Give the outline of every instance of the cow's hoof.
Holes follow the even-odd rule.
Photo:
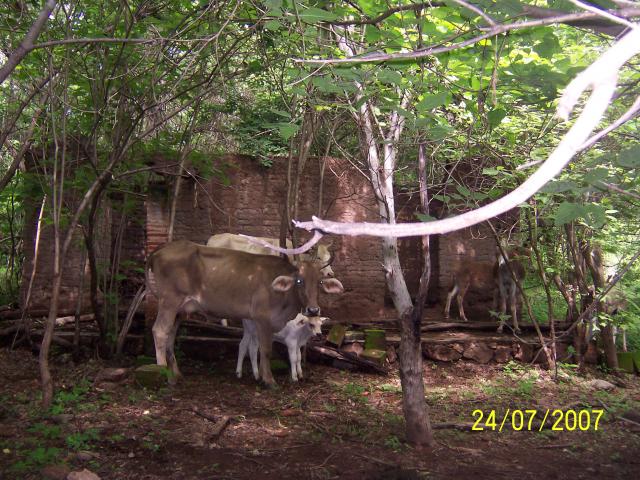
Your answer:
[[[262,384],[264,388],[270,390],[274,391],[279,389],[280,388],[276,382],[274,381],[270,383],[268,382],[264,382],[263,380]]]
[[[516,334],[520,334],[521,333],[521,329],[519,328],[517,328],[514,330]]]
[[[498,327],[497,331],[496,329],[497,333],[498,333],[502,334],[503,333],[503,329],[502,327]]]

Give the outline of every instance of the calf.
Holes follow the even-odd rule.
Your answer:
[[[269,255],[257,255],[221,248],[212,248],[182,240],[169,243],[158,249],[149,257],[146,268],[146,286],[158,299],[158,313],[153,328],[157,364],[169,365],[175,377],[180,375],[174,353],[174,345],[178,324],[176,317],[177,313],[198,311],[218,317],[253,320],[257,329],[261,359],[260,366],[261,378],[268,385],[275,385],[269,364],[273,334],[281,330],[287,322],[301,312],[311,316],[318,316],[320,312],[318,304],[318,289],[322,288],[327,293],[342,293],[344,289],[338,279],[321,277],[318,265],[311,262],[302,262],[296,266],[291,265],[287,259]]]
[[[296,382],[303,377],[301,365],[301,347],[305,345],[312,336],[321,334],[321,326],[326,317],[309,317],[299,314],[294,319],[289,321],[282,330],[273,335],[275,340],[287,346],[291,368],[291,375],[292,381]],[[257,380],[259,376],[258,363],[257,356],[259,348],[256,327],[253,321],[247,319],[243,319],[244,334],[240,344],[236,372],[238,378],[242,378],[242,365],[248,350],[254,376]]]

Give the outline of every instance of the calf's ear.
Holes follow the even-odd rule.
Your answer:
[[[325,292],[331,294],[340,294],[344,292],[344,288],[341,282],[334,278],[327,278],[322,280],[322,287]]]
[[[274,279],[271,285],[272,289],[279,292],[285,292],[289,290],[293,287],[295,281],[293,277],[289,276],[279,276],[275,279]]]

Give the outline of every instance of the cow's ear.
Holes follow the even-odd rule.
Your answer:
[[[340,294],[344,292],[344,288],[341,282],[334,278],[327,278],[322,280],[322,286],[323,290],[327,293],[334,294]]]
[[[289,290],[293,287],[295,280],[292,276],[279,276],[275,279],[274,279],[271,285],[273,290],[280,292],[285,292]]]

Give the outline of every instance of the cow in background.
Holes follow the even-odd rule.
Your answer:
[[[501,315],[500,324],[497,331],[502,334],[506,317],[508,303],[515,332],[519,332],[517,313],[518,288],[511,274],[512,269],[519,283],[525,278],[525,270],[524,266],[517,256],[526,251],[521,247],[514,247],[507,251],[510,258],[505,260],[499,250],[495,262],[470,262],[462,263],[455,271],[453,277],[453,284],[448,293],[444,311],[444,318],[449,319],[452,298],[456,298],[460,317],[464,322],[468,321],[464,309],[464,298],[469,288],[480,289],[490,286],[493,290],[493,304],[496,309],[499,303]]]

